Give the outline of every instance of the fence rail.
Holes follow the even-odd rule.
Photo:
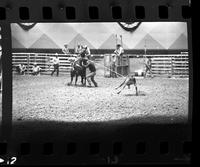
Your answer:
[[[32,71],[32,67],[34,63],[36,63],[40,66],[41,70],[41,73],[46,74],[44,73],[49,73],[53,70],[52,61],[52,60],[55,55],[56,54],[50,53],[13,53],[12,59],[13,71],[13,72],[17,71],[15,69],[17,65],[22,64],[26,65],[26,72],[29,73]],[[71,69],[70,64],[69,58],[71,57],[75,57],[75,55],[71,54],[58,54],[60,60],[60,64],[59,71],[63,73],[69,73],[70,69]]]
[[[151,57],[152,63],[152,71],[154,75],[159,76],[183,76],[187,77],[189,74],[189,66],[188,53],[183,52],[185,53],[179,54],[155,55],[146,55],[150,57]],[[53,68],[52,63],[52,59],[55,55],[55,53],[13,53],[12,58],[13,72],[15,71],[15,67],[20,64],[24,64],[27,68],[26,72],[30,74],[33,64],[36,63],[41,67],[42,71],[41,71],[43,74],[50,73]],[[73,54],[58,54],[58,56],[60,60],[60,67],[59,69],[61,73],[69,73],[70,69],[71,69],[69,60],[71,57],[75,57],[75,55]],[[122,66],[128,66],[127,63],[128,61],[127,56],[134,56],[132,55],[126,55],[122,60]],[[101,59],[105,56],[103,55],[95,55],[96,58],[97,56],[97,60]],[[128,71],[131,72],[133,71]]]
[[[181,76],[184,77],[188,77],[189,75],[189,64],[188,53],[181,53],[183,54],[169,55],[150,55],[150,56],[152,60],[152,71],[154,75],[163,75],[179,77]]]

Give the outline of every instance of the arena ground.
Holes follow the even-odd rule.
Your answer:
[[[13,122],[34,121],[34,120],[64,122],[104,122],[113,121],[135,123],[169,123],[186,122],[188,113],[188,100],[189,86],[188,79],[152,78],[154,79],[149,78],[145,79],[139,78],[137,79],[139,92],[139,96],[135,96],[135,90],[133,86],[129,89],[127,88],[118,95],[116,90],[114,88],[118,86],[123,80],[123,78],[113,78],[95,77],[99,87],[95,88],[76,86],[66,86],[70,79],[69,76],[61,76],[57,77],[45,76],[27,76],[13,75]]]

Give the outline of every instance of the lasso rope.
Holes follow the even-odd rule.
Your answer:
[[[110,70],[110,71],[115,73],[118,74],[118,75],[123,77],[125,78],[129,75],[125,76],[123,75],[118,73],[115,71],[114,71],[107,67],[99,63],[97,63],[93,61],[92,62],[98,65],[102,66],[107,69]],[[91,60],[90,59],[90,61],[91,61]]]

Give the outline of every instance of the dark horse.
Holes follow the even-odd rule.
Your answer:
[[[67,84],[70,85],[71,85],[73,81],[74,76],[75,78],[75,85],[77,85],[78,76],[81,76],[81,81],[82,85],[86,85],[86,68],[81,66],[79,66],[75,64],[74,67],[73,66],[70,72],[71,78],[71,82]]]
[[[81,59],[80,57],[79,63],[77,62],[73,64],[70,72],[71,78],[71,82],[67,84],[70,85],[71,85],[73,81],[73,78],[76,77],[75,80],[75,85],[77,85],[78,76],[81,76],[81,82],[84,87],[86,84],[86,68],[83,66],[81,65],[83,64],[85,65],[87,61],[85,58],[84,60],[85,56],[85,52],[84,50],[81,54]]]

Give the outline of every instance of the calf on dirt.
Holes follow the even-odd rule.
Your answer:
[[[136,85],[136,80],[134,76],[129,76],[131,77],[126,77],[126,78],[122,84],[119,84],[121,85],[114,89],[117,89],[121,87],[123,88],[118,92],[116,93],[119,94],[120,94],[123,89],[124,89],[127,85],[129,90],[130,89],[130,85],[134,85],[135,86],[136,94],[137,95],[138,95],[137,84]]]

